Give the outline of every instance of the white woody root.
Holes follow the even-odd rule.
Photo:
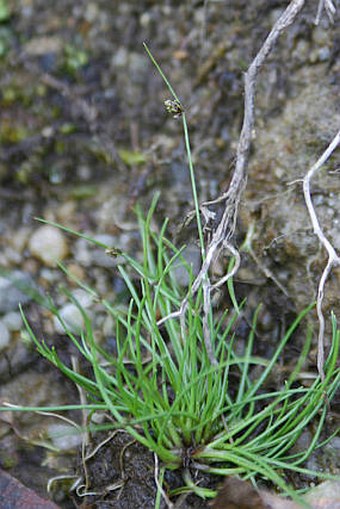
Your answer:
[[[328,255],[328,260],[320,279],[318,287],[316,309],[319,322],[317,364],[318,372],[323,380],[325,376],[324,371],[324,342],[325,322],[322,310],[322,306],[325,286],[327,280],[333,267],[340,265],[340,257],[336,252],[333,246],[329,240],[325,235],[320,225],[313,203],[311,196],[310,184],[312,179],[329,158],[340,143],[340,131],[337,133],[327,148],[318,160],[310,169],[303,180],[303,191],[306,204],[313,228],[314,232],[318,237],[320,242],[326,250]]]
[[[305,0],[292,0],[276,22],[244,76],[244,118],[237,149],[235,168],[228,190],[214,200],[201,204],[201,212],[206,221],[205,232],[209,232],[210,237],[201,269],[194,282],[190,291],[190,296],[195,295],[199,288],[203,287],[203,297],[204,301],[203,310],[204,315],[203,320],[204,341],[207,353],[212,364],[216,364],[211,341],[209,323],[209,317],[211,297],[211,291],[226,283],[237,271],[240,264],[240,256],[236,248],[232,245],[231,241],[234,235],[240,200],[247,183],[247,166],[250,147],[253,136],[254,122],[254,107],[256,86],[258,74],[269,55],[275,46],[280,36],[294,21],[305,4]],[[211,265],[220,255],[223,251],[227,251],[231,256],[235,257],[235,263],[233,269],[214,284],[210,284],[209,273]],[[178,310],[170,314],[158,322],[158,326],[172,318],[179,318],[184,325],[184,316],[188,306],[189,295],[186,296]],[[222,215],[218,216],[211,208],[215,206],[223,207]]]

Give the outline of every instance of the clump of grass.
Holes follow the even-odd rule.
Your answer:
[[[302,465],[318,446],[327,408],[339,384],[340,372],[336,365],[340,339],[335,317],[332,316],[332,345],[324,367],[325,377],[316,376],[312,384],[306,387],[299,382],[299,374],[309,352],[313,333],[308,330],[304,347],[294,369],[279,390],[267,390],[267,383],[284,349],[313,305],[300,313],[283,336],[270,360],[255,356],[254,349],[257,317],[259,309],[255,312],[243,353],[239,354],[236,324],[240,312],[231,278],[227,284],[233,308],[221,314],[211,308],[208,322],[210,345],[216,362],[212,363],[204,335],[206,325],[203,315],[204,299],[203,288],[190,292],[196,278],[181,251],[166,237],[167,220],[157,232],[151,226],[158,198],[156,195],[146,218],[138,211],[143,250],[142,262],[80,234],[112,255],[122,255],[124,262],[117,267],[129,293],[129,304],[123,309],[97,295],[93,289],[83,286],[100,302],[113,320],[117,353],[113,354],[96,341],[92,320],[87,311],[71,296],[83,316],[85,327],[80,336],[72,334],[51,301],[45,303],[63,325],[65,332],[91,370],[88,376],[65,364],[54,347],[50,347],[36,336],[24,315],[25,325],[39,352],[84,391],[87,400],[86,404],[48,408],[51,412],[77,408],[91,412],[102,411],[110,413],[114,421],[110,426],[127,431],[135,439],[155,453],[163,466],[159,477],[163,480],[165,469],[182,469],[184,486],[174,491],[173,496],[189,489],[204,497],[213,497],[216,491],[195,485],[189,474],[192,469],[221,476],[237,474],[245,478],[268,480],[292,496],[297,497],[285,481],[284,472],[288,470],[325,478],[332,477],[324,473],[308,471]],[[165,81],[175,102],[172,106],[182,114],[184,134],[189,164],[202,258],[204,260],[204,242],[186,119],[179,99],[147,47],[146,50]],[[316,423],[315,434],[306,451],[292,453],[292,447],[311,421]],[[189,284],[184,290],[175,274],[178,264],[187,272]],[[172,310],[180,308],[184,298],[188,304],[178,320]],[[261,372],[254,377],[254,366]],[[24,406],[19,410],[32,410]]]
[[[56,349],[48,346],[37,338],[26,319],[25,324],[40,353],[85,391],[89,404],[81,406],[89,411],[104,410],[113,416],[116,428],[125,429],[137,440],[155,453],[167,469],[179,469],[187,466],[218,475],[236,474],[247,477],[268,479],[283,490],[291,492],[282,474],[285,470],[306,473],[311,473],[301,466],[318,444],[327,410],[327,401],[331,401],[339,382],[340,373],[336,366],[340,335],[334,316],[332,345],[325,367],[325,380],[316,377],[311,386],[306,387],[296,382],[300,369],[308,354],[312,333],[308,332],[305,345],[293,371],[278,391],[267,391],[266,383],[285,347],[312,306],[300,313],[280,341],[274,355],[269,360],[253,355],[257,315],[255,311],[244,352],[240,355],[235,347],[239,337],[233,332],[239,312],[233,309],[215,317],[210,330],[217,365],[212,365],[204,343],[202,317],[202,291],[189,301],[185,320],[167,319],[160,328],[158,322],[180,304],[185,294],[176,277],[176,266],[181,265],[187,272],[190,286],[195,278],[190,267],[179,250],[166,238],[166,220],[159,232],[150,227],[156,204],[156,197],[145,220],[138,212],[142,237],[144,258],[141,263],[123,253],[124,263],[117,268],[129,292],[129,304],[124,311],[103,298],[102,304],[115,323],[117,354],[113,355],[95,341],[92,321],[85,309],[75,300],[84,318],[85,329],[79,338],[72,334],[64,323],[65,332],[93,372],[87,376],[72,369],[61,360]],[[312,420],[317,421],[314,438],[306,451],[292,453],[291,448]],[[215,491],[193,486],[186,470],[186,489],[194,489],[201,496],[213,496]],[[261,373],[255,380],[252,374],[254,366],[261,366]],[[49,308],[61,320],[56,308],[50,303]],[[237,388],[229,381],[233,378],[239,380]],[[316,473],[321,478],[328,475]]]

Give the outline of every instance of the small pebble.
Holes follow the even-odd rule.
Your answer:
[[[198,274],[200,266],[201,257],[199,248],[193,244],[189,245],[182,251],[182,255],[185,260],[192,269],[194,276]],[[178,284],[182,286],[187,286],[189,283],[189,276],[188,271],[184,264],[180,262],[182,261],[179,257],[178,262],[174,263],[173,267],[172,272]]]
[[[42,268],[40,271],[39,280],[42,280],[49,283],[50,284],[54,283],[58,283],[59,280],[60,282],[60,275],[59,271],[55,270],[52,270],[48,268]]]
[[[59,311],[61,319],[65,322],[66,327],[68,328],[71,333],[76,334],[80,334],[84,329],[84,320],[82,315],[80,311],[74,304],[70,303],[71,304],[67,304]],[[61,334],[65,334],[65,330],[62,324],[56,315],[54,318],[54,323],[56,331]]]
[[[117,243],[117,239],[115,236],[107,234],[96,234],[98,235],[93,235],[93,238],[94,240],[103,244],[108,248],[109,248],[116,245]]]
[[[336,452],[339,451],[340,454],[340,437],[335,436],[335,437],[330,440],[326,445],[326,449]]]
[[[117,265],[116,264],[115,258],[111,257],[102,249],[93,249],[95,250],[91,250],[91,263],[92,267],[94,265],[98,267],[106,268],[111,269],[109,268],[113,268]]]
[[[77,261],[82,267],[88,267],[92,265],[92,261],[90,247],[88,242],[84,239],[79,239],[74,242],[73,247],[73,251],[74,257]]]
[[[10,342],[10,334],[8,329],[4,323],[2,322],[4,321],[0,321],[0,351],[4,350],[9,344]]]
[[[85,10],[84,17],[88,23],[93,23],[97,19],[99,14],[99,10],[97,4],[93,2],[92,2],[87,5]]]
[[[30,40],[25,44],[24,48],[26,53],[31,56],[39,56],[43,55],[47,53],[58,53],[61,51],[63,42],[61,38],[54,36],[39,36],[28,39]]]
[[[76,207],[77,205],[75,201],[68,200],[62,204],[61,205],[57,211],[57,218],[56,216],[57,221],[63,224],[67,222],[69,224],[71,219],[76,216]]]
[[[112,57],[112,66],[116,68],[122,68],[126,66],[127,65],[128,57],[128,52],[126,48],[124,47],[119,47],[114,53]]]
[[[75,263],[70,263],[67,268],[67,272],[68,280],[69,278],[71,284],[76,284],[73,279],[82,281],[85,277],[85,272],[83,268],[79,265]]]
[[[20,265],[22,261],[22,256],[20,252],[8,246],[5,248],[3,253],[4,261],[3,265],[7,267],[12,267],[16,265]]]
[[[2,319],[3,324],[6,326],[9,331],[19,331],[21,328],[23,323],[21,315],[19,312],[12,311],[4,315]]]
[[[48,426],[48,434],[54,446],[60,450],[65,451],[76,448],[81,444],[82,440],[82,436],[80,432],[74,427],[69,425],[63,424],[52,424]]]
[[[29,241],[29,248],[32,254],[33,255],[47,266],[51,267],[56,266],[56,262],[64,259],[68,253],[68,246],[65,237],[61,231],[56,228],[49,225],[45,225],[40,227],[34,232]]]
[[[8,242],[11,246],[14,249],[19,253],[21,254],[25,248],[30,234],[30,229],[26,227],[22,227],[17,229],[14,233],[14,235],[11,235],[9,239],[8,237]]]
[[[115,325],[113,317],[111,315],[107,315],[102,326],[102,330],[105,337],[112,335],[112,334],[115,329]]]
[[[0,313],[6,313],[17,310],[20,303],[24,304],[31,300],[30,291],[35,286],[29,274],[22,271],[16,270],[10,273],[9,273],[7,277],[0,277]]]
[[[86,309],[90,307],[93,302],[93,299],[89,293],[82,289],[77,289],[72,292],[73,296],[79,304],[81,306]]]
[[[320,46],[324,46],[330,44],[330,39],[328,31],[323,28],[325,27],[318,26],[312,29],[312,38],[315,45]]]

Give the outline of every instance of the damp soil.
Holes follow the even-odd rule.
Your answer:
[[[65,286],[73,291],[77,286],[56,267],[46,265],[30,251],[29,240],[39,226],[34,217],[43,217],[92,236],[104,236],[115,246],[139,257],[140,245],[134,207],[138,202],[146,212],[156,190],[161,192],[156,222],[170,217],[169,235],[179,243],[196,243],[194,231],[182,227],[183,219],[193,208],[180,122],[167,115],[162,103],[169,95],[142,48],[145,40],[171,80],[187,112],[200,201],[214,198],[229,185],[243,111],[243,74],[287,2],[266,0],[217,2],[132,0],[125,2],[73,0],[4,0],[0,5],[0,268],[7,273],[20,270],[62,307],[66,301],[59,289]],[[250,232],[251,249],[242,255],[242,264],[235,281],[238,299],[248,298],[249,313],[244,328],[258,302],[263,302],[257,341],[258,355],[270,355],[281,332],[301,310],[313,300],[325,259],[310,226],[299,181],[335,135],[340,117],[336,99],[340,66],[337,27],[324,15],[318,27],[314,23],[317,5],[310,1],[280,41],[261,72],[256,99],[256,128],[249,164],[249,179],[240,208],[236,239],[239,246]],[[156,490],[154,479],[155,467],[153,455],[122,433],[116,434],[87,465],[88,484],[95,495],[83,498],[68,494],[61,480],[52,485],[52,495],[61,508],[152,508]],[[0,465],[46,498],[46,481],[56,476],[71,476],[68,487],[85,475],[79,456],[79,444],[55,443],[51,437],[53,418],[9,412],[0,416]],[[78,391],[36,354],[33,346],[26,343],[23,324],[8,328],[10,339],[0,351],[0,399],[14,404],[41,405],[79,403]],[[73,274],[112,302],[124,292],[113,261],[81,240],[67,235],[67,254],[64,260]],[[335,247],[339,249],[339,160],[334,155],[316,180],[313,194],[321,223]],[[52,316],[32,299],[25,303],[26,314],[40,337],[57,345],[67,363],[75,354],[53,322]],[[324,314],[340,312],[338,294],[340,270],[334,271],[326,288]],[[111,342],[110,327],[98,313],[97,339]],[[289,365],[298,355],[305,338],[301,331],[284,362]],[[208,508],[208,503],[190,495],[178,507]],[[181,483],[182,472],[169,474],[166,483],[170,490]],[[215,268],[217,274],[224,272],[229,260],[219,260]],[[217,479],[201,478],[200,485],[214,486]],[[9,324],[8,311],[3,308],[0,321]],[[308,362],[311,370],[315,364],[315,347]],[[81,423],[81,416],[71,412],[68,417]]]
[[[155,482],[155,473],[159,473],[155,467],[155,456],[143,446],[135,441],[123,430],[112,434],[112,438],[107,442],[107,435],[97,435],[94,442],[91,446],[95,448],[97,452],[92,458],[83,463],[82,474],[78,481],[77,491],[79,495],[87,493],[84,487],[85,478],[91,489],[87,488],[87,492],[93,493],[83,497],[83,502],[81,503],[81,498],[75,494],[74,500],[78,506],[82,508],[89,507],[94,509],[119,508],[124,509],[154,507],[157,490]],[[177,507],[184,509],[194,508],[201,509],[209,508],[207,502],[191,494],[177,497]],[[165,493],[183,486],[183,472],[178,471],[174,472],[166,472],[163,487]],[[217,485],[216,479],[193,472],[195,482],[199,482],[201,487]],[[164,509],[168,506],[162,499],[159,506]],[[106,443],[101,446],[101,440]]]

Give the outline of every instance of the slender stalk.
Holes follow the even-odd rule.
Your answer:
[[[186,149],[188,160],[192,191],[195,209],[196,220],[197,224],[200,246],[202,258],[203,262],[205,258],[205,249],[203,231],[200,213],[198,197],[196,183],[195,173],[192,159],[191,154],[190,141],[186,117],[185,113],[183,111],[182,118],[184,134]]]
[[[203,231],[200,214],[199,205],[194,167],[192,159],[189,134],[185,113],[183,109],[182,114],[182,119],[184,135],[185,144],[187,155],[189,167],[189,171],[194,204],[195,209],[195,213],[198,231],[201,253],[203,262],[205,258],[205,251]],[[169,91],[172,95],[175,100],[182,107],[181,102],[178,96],[158,63],[152,54],[146,43],[142,43],[150,59],[156,68],[166,85]]]

